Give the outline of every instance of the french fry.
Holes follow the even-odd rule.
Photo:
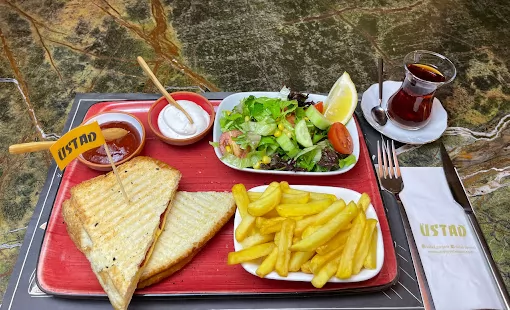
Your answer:
[[[378,220],[372,219],[367,219],[362,237],[359,245],[356,251],[353,262],[352,274],[356,275],[360,272],[363,265],[366,257],[368,254],[370,246],[372,239],[372,235]]]
[[[276,223],[272,225],[266,225],[261,227],[260,232],[263,234],[267,234],[276,233],[280,231],[282,226],[282,223]]]
[[[343,245],[333,251],[323,255],[318,254],[313,257],[310,262],[310,270],[315,274],[317,274],[324,265],[329,261],[335,258],[340,257],[344,247]]]
[[[331,205],[331,201],[329,199],[320,200],[311,202],[304,204],[281,204],[276,207],[278,214],[285,217],[302,216],[311,215],[319,213],[324,210]]]
[[[237,264],[250,261],[255,259],[269,255],[273,250],[277,246],[272,241],[267,243],[261,244],[236,252],[230,252],[228,255],[228,264],[230,265]]]
[[[246,238],[247,238],[253,235],[260,233],[258,227],[257,229],[256,225],[252,225],[254,226],[249,230],[247,236],[246,234]]]
[[[278,250],[277,261],[276,260],[275,270],[280,276],[285,277],[288,275],[289,267],[289,263],[291,254],[290,247],[292,244],[293,234],[295,226],[295,222],[291,219],[286,219],[282,224],[282,228],[280,234],[280,239],[277,246]]]
[[[275,210],[277,209],[272,209],[272,210],[265,214],[264,215],[265,218],[271,218],[280,217],[277,211]]]
[[[247,194],[250,200],[250,202],[256,201],[257,200],[261,198],[259,197],[261,197],[263,193],[261,192],[254,192],[248,191]]]
[[[352,276],[353,269],[353,260],[357,249],[361,240],[364,229],[366,222],[366,216],[364,212],[359,212],[350,233],[345,245],[337,272],[336,277],[340,279],[346,279]]]
[[[312,224],[316,225],[320,225],[325,223],[329,221],[346,207],[345,202],[341,199],[339,199],[331,204],[331,205],[321,212],[315,215],[312,215],[303,219],[304,220],[297,221],[296,225],[295,234],[300,236],[307,227]]]
[[[261,196],[266,196],[275,189],[278,185],[278,183],[277,182],[273,182],[263,191],[265,192],[256,192],[248,191],[247,194],[250,200],[250,202],[253,202],[263,197]]]
[[[281,181],[280,183],[280,187],[282,191],[283,192],[287,192],[290,188],[289,183],[285,181]]]
[[[260,229],[260,228],[267,219],[264,217],[256,217],[255,224],[256,227]]]
[[[310,260],[315,253],[314,251],[311,251],[307,252],[292,252],[291,257],[289,265],[289,270],[290,272],[294,272],[299,271],[302,265],[309,260]]]
[[[333,194],[321,193],[310,192],[310,200],[313,201],[319,200],[328,199],[332,202],[336,201],[337,199],[338,198],[334,195]]]
[[[241,242],[248,236],[251,231],[255,226],[255,221],[256,221],[255,217],[254,217],[248,213],[246,213],[244,218],[242,218],[241,222],[235,231],[235,235],[237,242]]]
[[[265,197],[271,193],[271,192],[277,188],[280,188],[280,184],[277,182],[271,182],[261,195],[259,199]]]
[[[300,236],[301,236],[303,232],[308,226],[313,224],[315,221],[318,215],[319,214],[315,214],[315,215],[308,216],[303,218],[303,219],[296,221],[296,226],[294,234]]]
[[[305,238],[309,236],[319,229],[321,228],[321,226],[311,225],[313,226],[308,226],[302,234],[302,238]]]
[[[280,232],[282,231],[280,231],[276,233],[275,234],[274,240],[275,244],[278,244],[280,236]],[[292,240],[292,244],[293,244],[299,241],[300,239],[301,238],[297,237],[294,236]]]
[[[261,197],[261,198],[248,204],[248,213],[254,216],[262,216],[270,211],[276,207],[280,203],[281,197],[281,190],[278,184],[278,187],[271,187],[269,186]]]
[[[364,262],[364,267],[368,269],[375,269],[377,266],[376,257],[377,259],[377,247],[378,235],[378,231],[379,230],[375,229],[372,235],[372,239],[371,241],[369,250]]]
[[[262,227],[267,226],[271,226],[275,224],[283,222],[286,218],[284,217],[269,218],[263,217],[257,217],[256,220],[256,227],[260,229]]]
[[[237,207],[239,210],[242,219],[243,218],[244,218],[247,212],[247,207],[250,202],[245,186],[242,184],[235,184],[232,188],[232,193],[234,197]]]
[[[340,259],[340,257],[338,257],[331,260],[322,268],[320,270],[313,278],[312,281],[312,285],[317,288],[322,288],[337,271]]]
[[[281,223],[282,223],[287,219],[284,217],[275,217],[277,218],[272,218],[266,219],[262,226],[267,226],[276,224]]]
[[[277,232],[281,230],[282,224],[286,219],[287,218],[281,217],[276,217],[278,218],[273,218],[265,220],[262,224],[259,229],[261,234],[268,234]]]
[[[310,193],[306,192],[302,192],[304,193],[297,194],[293,194],[283,193],[282,196],[281,203],[284,204],[304,204],[310,201]]]
[[[283,193],[282,196],[281,203],[307,203],[310,199],[310,193],[306,192],[302,192],[304,193],[295,194],[291,194]],[[263,193],[261,192],[248,192],[247,194],[249,198],[250,202],[256,201],[256,200],[260,199]]]
[[[278,250],[279,249],[275,246],[271,253],[265,258],[258,268],[257,267],[256,273],[259,277],[263,278],[274,270],[277,258]]]
[[[310,195],[310,200],[321,200],[328,199],[332,201],[338,200],[336,196],[332,194],[322,193],[309,192],[300,190],[292,189],[286,181],[282,181],[281,183],[280,181],[280,186],[283,193],[292,194],[296,194],[294,195],[305,193],[309,193]]]
[[[315,220],[314,226],[315,225],[321,225],[329,221],[330,220],[343,210],[345,209],[346,205],[344,201],[345,200],[339,199],[331,204],[330,206],[318,214]]]
[[[312,251],[329,241],[332,238],[341,230],[350,223],[351,220],[359,213],[359,209],[354,203],[350,203],[345,209],[324,225],[318,230],[311,235],[295,244],[291,247],[291,251]]]
[[[371,202],[371,200],[368,194],[366,193],[362,193],[362,195],[359,200],[357,204],[357,206],[363,210],[365,213],[367,209]]]
[[[301,270],[303,273],[312,274],[312,273],[309,266],[310,266],[310,261],[309,261],[305,262],[305,263],[301,265]]]
[[[341,231],[338,233],[330,240],[325,244],[321,246],[316,249],[317,253],[321,255],[325,255],[325,254],[335,250],[336,249],[344,246],[348,238],[349,234],[349,230],[344,230],[346,231]]]
[[[274,234],[270,234],[264,235],[259,233],[255,233],[255,234],[249,236],[244,239],[241,243],[243,247],[243,249],[251,247],[255,245],[256,245],[272,241],[274,240]]]

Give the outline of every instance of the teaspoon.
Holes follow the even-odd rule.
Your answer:
[[[382,107],[383,84],[383,59],[379,58],[378,62],[378,66],[379,98],[379,104],[376,106],[372,108],[371,112],[372,116],[377,123],[382,126],[384,126],[385,125],[387,121],[387,117],[386,112]]]

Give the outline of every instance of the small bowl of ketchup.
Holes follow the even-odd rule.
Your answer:
[[[141,121],[133,115],[125,112],[103,112],[92,117],[84,121],[81,125],[86,125],[91,123],[97,121],[102,130],[109,128],[120,128],[126,130],[127,134],[123,137],[106,142],[111,154],[113,160],[116,166],[128,161],[138,155],[144,147],[146,137],[144,127]],[[89,150],[78,156],[78,160],[92,169],[100,171],[111,171],[112,168],[103,145],[99,147]]]

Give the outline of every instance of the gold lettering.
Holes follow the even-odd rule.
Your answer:
[[[462,225],[458,225],[458,235],[462,237],[465,237],[466,235],[466,228]]]
[[[448,227],[444,224],[440,224],[439,226],[441,227],[443,234],[443,236],[446,236],[446,227]]]
[[[451,225],[450,224],[449,229],[450,236],[458,236],[457,230],[455,226],[456,225]]]
[[[429,236],[430,234],[429,228],[428,224],[424,224],[420,223],[420,230],[423,236]]]
[[[438,234],[438,229],[437,231],[438,227],[438,226],[436,223],[435,225],[431,225],[430,227],[433,233],[433,236],[437,236]]]

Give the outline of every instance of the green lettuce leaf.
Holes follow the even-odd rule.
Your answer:
[[[343,159],[339,160],[339,165],[340,169],[341,169],[348,166],[352,165],[356,163],[356,157],[352,154],[350,154],[350,155]]]
[[[225,154],[221,159],[222,161],[240,169],[249,168],[253,167],[255,164],[261,160],[263,156],[262,152],[249,152],[245,158],[239,158],[232,154]]]
[[[296,119],[295,123],[299,122],[299,121],[305,117],[306,117],[305,109],[300,107],[297,107],[295,110],[295,115]]]
[[[277,98],[261,97],[257,98],[253,96],[250,96],[242,100],[241,104],[243,113],[241,113],[245,116],[249,116],[251,120],[263,121],[263,120],[268,118],[272,118],[273,120],[282,119],[288,114],[293,112],[297,108],[298,104],[296,100],[282,100],[281,98]]]
[[[232,139],[241,147],[241,148],[246,150],[249,146],[251,150],[253,150],[257,148],[261,139],[261,135],[251,132],[245,132],[247,133],[238,136],[238,137]]]
[[[316,146],[312,146],[312,147],[307,148],[302,151],[298,155],[296,162],[298,166],[307,170],[308,171],[313,171],[316,164],[320,159],[321,157],[321,152],[322,154],[320,147]]]
[[[271,155],[275,153],[280,146],[279,145],[276,141],[276,139],[272,136],[264,136],[266,137],[262,137],[259,143],[257,150],[266,153],[266,155]]]
[[[240,125],[242,131],[245,132],[252,132],[259,135],[263,136],[267,136],[272,135],[275,131],[277,127],[276,123],[272,119],[268,118],[258,122],[245,122]]]
[[[220,127],[223,133],[224,132],[225,132],[236,129],[240,129],[240,125],[244,122],[244,116],[241,114],[237,112],[223,111],[223,115],[220,119]]]

